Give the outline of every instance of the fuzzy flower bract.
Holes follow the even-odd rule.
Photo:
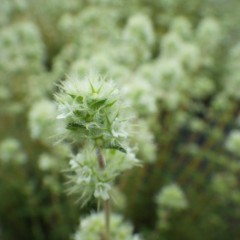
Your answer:
[[[95,149],[91,146],[86,146],[83,151],[72,157],[70,161],[70,170],[68,175],[70,188],[69,189],[69,194],[73,193],[79,195],[83,205],[90,199],[94,196],[95,198],[105,200],[109,199],[111,196],[111,191],[112,183],[119,174],[126,170],[131,168],[136,165],[138,165],[138,161],[135,156],[133,152],[129,149],[124,153],[115,149],[105,149],[103,153],[106,159],[106,165],[104,169],[100,169],[96,162],[96,154]]]
[[[104,79],[96,75],[94,75],[81,79],[74,77],[70,78],[62,83],[61,87],[61,91],[57,96],[59,114],[57,118],[64,121],[65,127],[64,137],[74,141],[91,140],[100,148],[111,148],[126,152],[124,145],[124,140],[128,137],[126,121],[128,119],[122,113],[121,109],[125,107],[120,101],[119,91],[115,87],[112,82],[108,82]]]

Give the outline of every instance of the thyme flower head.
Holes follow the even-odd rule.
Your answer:
[[[102,220],[104,216],[105,215],[101,212],[97,213],[93,213],[89,216],[81,220],[81,222],[73,238],[75,240],[96,239],[101,239],[98,237],[101,237],[104,233],[103,231],[104,227],[104,223]],[[111,239],[120,240],[141,240],[140,236],[139,236],[135,234],[133,236],[133,226],[128,222],[124,222],[123,218],[121,215],[117,214],[112,214],[111,216],[110,229],[111,229],[110,233]]]
[[[179,209],[179,210],[187,208],[188,204],[188,203],[183,191],[182,190],[177,184],[173,184],[165,186],[157,196],[156,199],[157,203],[159,206],[171,209]]]
[[[240,156],[240,152],[239,148],[240,144],[240,130],[232,130],[229,135],[226,141],[226,146],[227,150],[234,154],[238,156]]]
[[[103,153],[106,159],[106,165],[104,169],[100,169],[96,161],[96,154],[95,149],[91,146],[86,146],[83,151],[72,157],[69,163],[70,167],[68,176],[69,182],[69,194],[76,194],[80,196],[80,200],[82,203],[82,205],[86,204],[93,196],[97,199],[107,200],[111,197],[111,193],[112,183],[116,178],[118,176],[126,170],[130,169],[135,166],[139,165],[139,162],[134,153],[131,149],[127,148],[127,152],[125,153],[118,151],[115,149],[105,149]]]
[[[64,137],[74,141],[79,141],[86,140],[93,141],[98,147],[105,148],[110,148],[117,149],[123,152],[126,152],[124,145],[124,142],[128,136],[127,126],[126,123],[128,119],[125,115],[124,109],[125,107],[121,98],[119,92],[111,81],[107,81],[103,78],[96,75],[92,75],[81,79],[74,77],[70,77],[60,85],[61,91],[56,96],[58,104],[58,109],[59,113],[57,118],[62,121],[63,121],[65,126]]]

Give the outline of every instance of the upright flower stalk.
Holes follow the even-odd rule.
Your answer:
[[[120,96],[119,92],[111,81],[107,81],[99,76],[94,75],[82,79],[76,78],[69,78],[60,85],[60,93],[56,95],[58,106],[59,114],[57,118],[63,123],[62,137],[76,143],[80,144],[82,148],[77,155],[73,155],[70,161],[69,180],[69,193],[75,193],[79,195],[79,201],[84,205],[93,197],[103,202],[105,215],[105,232],[101,234],[104,236],[104,240],[111,240],[110,217],[110,207],[111,189],[114,179],[122,172],[138,164],[138,162],[133,151],[129,146],[128,140],[130,120],[127,116],[127,111],[123,100]]]
[[[107,240],[109,240],[109,232],[110,228],[109,230],[110,222],[110,203],[109,199],[108,199],[104,201],[105,220],[105,234],[104,238]],[[103,155],[102,154],[101,149],[99,148],[97,148],[97,158],[100,169],[104,170],[106,163]]]

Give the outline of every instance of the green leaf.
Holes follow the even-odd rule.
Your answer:
[[[76,99],[78,103],[82,103],[83,101],[83,97],[82,96],[78,96]]]
[[[77,97],[73,94],[67,94],[71,97],[74,98]]]
[[[104,99],[96,100],[92,100],[91,104],[90,102],[90,107],[95,108],[93,109],[98,109],[104,105],[107,100],[106,98]]]
[[[85,129],[85,125],[76,123],[68,123],[66,128],[70,130],[72,130]]]
[[[73,112],[75,116],[80,117],[85,117],[86,113],[82,111],[78,110],[76,110]]]
[[[107,104],[108,105],[105,105],[110,107],[114,105],[117,101],[118,100],[113,100],[113,101]]]
[[[124,153],[128,152],[126,150],[120,143],[115,142],[113,143],[104,144],[104,148],[109,149],[115,149]]]
[[[96,92],[96,93],[100,93],[101,90],[103,86],[102,84],[97,91]]]
[[[96,91],[94,87],[91,82],[89,82],[90,84],[91,89],[92,93],[96,93]]]
[[[106,118],[108,127],[108,130],[110,130],[111,126],[112,125],[110,120],[107,114],[105,113]]]

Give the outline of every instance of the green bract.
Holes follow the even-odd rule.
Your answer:
[[[61,92],[56,97],[59,107],[59,114],[57,118],[64,121],[66,130],[64,135],[68,138],[74,141],[89,140],[93,141],[98,147],[105,148],[111,148],[126,152],[123,142],[128,135],[126,131],[126,117],[121,113],[120,109],[125,107],[120,102],[119,92],[111,82],[106,82],[103,78],[94,75],[90,77],[86,77],[82,79],[74,78],[70,78],[61,84]]]

